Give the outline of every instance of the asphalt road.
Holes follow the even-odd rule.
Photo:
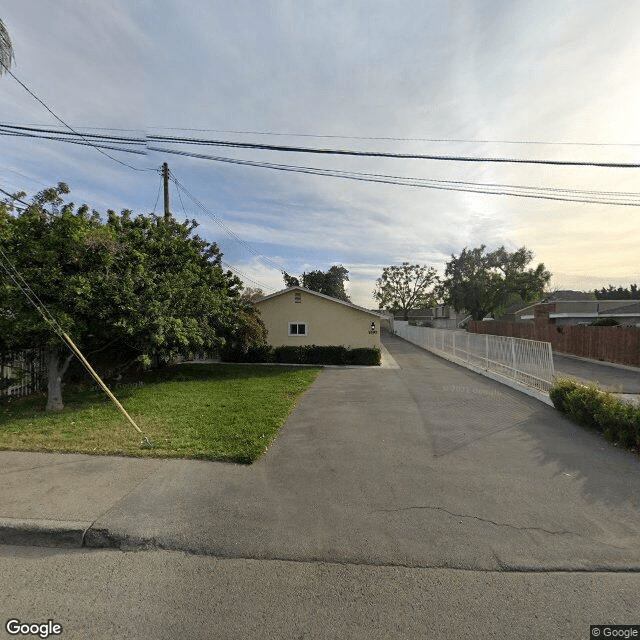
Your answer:
[[[613,392],[629,394],[640,394],[640,368],[619,367],[590,360],[569,357],[553,353],[554,367],[558,376],[576,378],[582,381],[596,383],[599,388]]]
[[[589,624],[640,624],[638,601],[640,575],[627,573],[551,572],[513,573],[362,565],[316,562],[296,562],[215,558],[168,551],[127,552],[98,550],[60,550],[8,546],[0,548],[0,597],[2,617],[1,638],[26,637],[9,635],[3,628],[7,619],[41,623],[50,619],[62,626],[61,640],[167,640],[254,639],[258,640],[397,639],[477,640],[486,638],[564,640],[589,639]]]

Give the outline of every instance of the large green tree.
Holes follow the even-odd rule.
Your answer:
[[[599,290],[594,290],[595,298],[601,300],[636,300],[640,299],[640,290],[637,284],[633,283],[628,289],[620,286],[617,288],[610,284],[607,289],[604,287]]]
[[[333,265],[325,272],[318,270],[306,272],[299,278],[291,276],[285,272],[282,276],[287,287],[302,286],[313,291],[345,301],[349,302],[350,299],[346,292],[344,283],[349,281],[348,273],[348,269],[341,265]]]
[[[7,271],[9,262],[16,268],[61,329],[86,353],[127,348],[143,364],[171,361],[179,354],[216,349],[230,343],[244,347],[263,345],[267,333],[252,304],[241,296],[242,282],[221,266],[221,254],[217,246],[194,235],[195,221],[179,223],[172,218],[139,215],[135,217],[127,209],[119,214],[108,210],[106,221],[84,204],[76,210],[74,203],[63,202],[69,188],[62,182],[56,187],[39,192],[27,207],[17,211],[12,200],[0,204],[0,245],[6,257],[0,285],[0,348],[15,349],[43,346],[47,349],[48,371],[48,409],[62,409],[62,381],[71,360],[68,350]]]
[[[373,294],[379,305],[379,309],[387,309],[395,314],[402,313],[404,319],[408,320],[408,310],[426,307],[434,303],[434,294],[432,288],[437,281],[436,270],[432,267],[423,266],[404,262],[400,265],[394,265],[384,268],[381,277],[377,279],[375,289]]]
[[[511,253],[503,247],[491,252],[486,252],[486,245],[473,249],[464,248],[459,257],[452,255],[446,266],[444,279],[437,289],[445,304],[453,306],[458,312],[466,311],[476,320],[480,320],[489,315],[498,314],[511,304],[517,302],[527,303],[541,296],[552,275],[541,262],[535,269],[526,268],[533,258],[533,253],[524,246]]]

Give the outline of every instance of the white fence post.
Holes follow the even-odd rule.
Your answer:
[[[488,370],[489,366],[489,345],[488,334],[485,334],[485,370]]]

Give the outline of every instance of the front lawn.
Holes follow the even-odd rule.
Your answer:
[[[261,455],[276,435],[301,395],[314,381],[320,370],[316,368],[298,368],[275,366],[246,366],[211,364],[184,364],[142,374],[135,380],[128,380],[109,387],[154,446],[141,445],[141,436],[102,393],[94,390],[65,392],[65,410],[56,413],[44,411],[46,399],[43,395],[9,401],[3,398],[0,407],[0,449],[164,457],[178,457],[251,463]]]

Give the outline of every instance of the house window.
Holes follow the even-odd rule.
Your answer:
[[[294,302],[297,303],[301,303],[301,293],[298,292],[294,294]]]
[[[296,322],[294,323],[289,323],[289,327],[288,336],[307,336],[307,323]]]

